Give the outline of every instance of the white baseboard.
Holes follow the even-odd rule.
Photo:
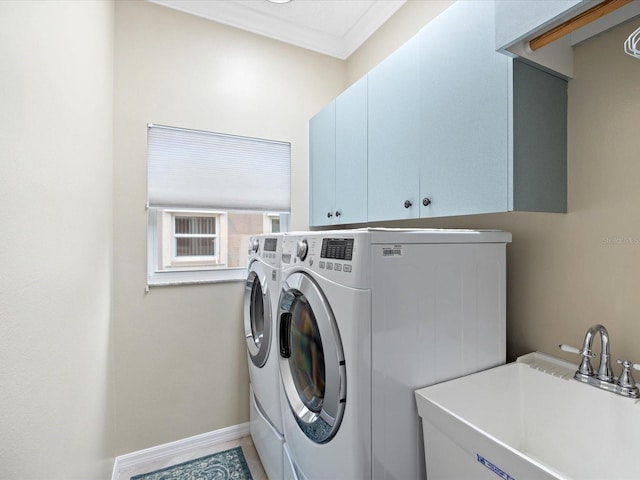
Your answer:
[[[126,454],[116,457],[112,475],[112,480],[120,480],[120,471],[138,464],[160,459],[166,457],[179,455],[200,448],[212,447],[218,444],[238,439],[250,435],[250,427],[248,422],[243,424],[237,425],[198,435],[131,453]]]

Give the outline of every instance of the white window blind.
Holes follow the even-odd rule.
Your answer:
[[[148,202],[151,207],[185,207],[286,212],[290,210],[290,143],[155,125],[148,125]]]

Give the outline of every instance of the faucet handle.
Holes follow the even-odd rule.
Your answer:
[[[594,358],[596,355],[592,352],[589,350],[579,349],[575,347],[568,345],[564,344],[560,344],[559,347],[562,350],[566,352],[571,353],[582,355],[583,357]]]
[[[575,347],[564,344],[560,344],[559,347],[565,352],[578,354],[582,356],[582,360],[580,364],[576,373],[576,376],[580,376],[582,378],[592,377],[594,373],[590,360],[596,356],[591,350],[587,348],[579,349]]]
[[[640,370],[640,364],[635,364],[629,361],[625,360],[617,360],[617,363],[622,365],[624,369],[625,368],[629,367],[629,371],[632,368],[636,370]]]
[[[631,373],[631,369],[640,370],[640,365],[633,363],[627,360],[617,360],[617,363],[622,365],[623,369],[618,379],[617,384],[621,387],[628,389],[632,389],[636,388],[636,383]]]

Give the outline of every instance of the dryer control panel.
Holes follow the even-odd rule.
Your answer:
[[[304,268],[341,285],[357,288],[369,288],[370,280],[368,273],[370,269],[366,234],[362,232],[342,231],[332,231],[330,232],[305,232],[285,235],[282,250],[282,265],[284,270],[291,269]]]
[[[354,238],[323,238],[322,243],[320,257],[328,259],[352,261],[353,256]]]

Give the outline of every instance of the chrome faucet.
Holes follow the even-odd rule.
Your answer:
[[[599,324],[597,324],[588,329],[584,339],[583,346],[581,354],[583,358],[576,375],[592,377],[594,373],[589,359],[594,357],[592,349],[592,344],[594,336],[599,333],[601,338],[600,361],[597,376],[598,379],[605,382],[614,382],[614,377],[611,367],[609,347],[609,336],[605,327]]]
[[[587,330],[584,340],[582,349],[578,349],[562,343],[559,347],[564,351],[578,354],[582,356],[582,360],[578,369],[575,373],[574,378],[578,381],[628,397],[635,398],[640,398],[640,390],[636,384],[631,374],[631,367],[640,370],[640,366],[627,361],[617,360],[623,367],[623,371],[619,378],[614,377],[611,365],[609,345],[609,336],[606,329],[603,325],[597,324]],[[596,356],[593,352],[592,347],[593,339],[596,334],[600,335],[601,344],[600,355],[600,364],[596,375],[595,374],[590,360]]]

